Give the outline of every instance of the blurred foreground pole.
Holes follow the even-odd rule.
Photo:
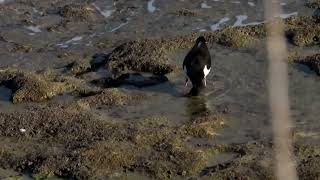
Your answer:
[[[291,126],[289,107],[288,84],[288,76],[287,55],[286,42],[284,36],[284,23],[279,21],[274,22],[274,17],[279,15],[282,12],[278,2],[277,4],[272,0],[264,0],[265,10],[265,18],[268,22],[272,21],[272,23],[267,23],[267,31],[268,35],[267,40],[267,44],[269,63],[269,96],[271,115],[273,127],[274,145],[276,165],[276,175],[279,180],[297,180],[297,176],[292,152],[292,143]]]

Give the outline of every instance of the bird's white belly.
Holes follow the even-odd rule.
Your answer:
[[[211,69],[210,67],[209,70],[205,64],[204,70],[203,68],[204,76],[205,78],[209,73]]]

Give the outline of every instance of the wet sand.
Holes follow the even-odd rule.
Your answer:
[[[274,165],[272,135],[269,113],[267,87],[267,67],[265,40],[266,36],[262,1],[251,0],[229,1],[225,0],[213,1],[130,1],[119,0],[115,1],[51,1],[5,0],[0,2],[0,126],[0,179],[12,178],[29,179],[108,179],[275,179],[273,171]],[[301,179],[318,179],[320,168],[317,162],[320,155],[319,146],[318,99],[319,79],[319,18],[310,15],[318,5],[316,1],[298,5],[295,0],[277,1],[284,9],[284,13],[278,16],[286,25],[285,34],[288,41],[291,112],[294,125],[292,134],[298,174]],[[208,86],[204,94],[198,97],[183,97],[190,87],[184,87],[184,76],[180,67],[184,56],[195,40],[200,34],[206,37],[213,60],[213,71],[208,77]]]

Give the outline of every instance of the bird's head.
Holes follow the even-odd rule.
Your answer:
[[[196,46],[199,47],[204,44],[206,44],[206,41],[204,37],[202,36],[201,36],[197,38],[196,42]]]

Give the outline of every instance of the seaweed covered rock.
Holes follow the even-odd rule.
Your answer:
[[[143,87],[152,86],[162,83],[169,81],[167,80],[169,79],[165,76],[155,76],[157,75],[146,76],[139,73],[126,73],[128,74],[123,74],[117,78],[115,79],[114,79],[110,77],[106,78],[102,78],[94,80],[91,82],[100,87],[108,87],[106,88],[115,87],[119,87],[123,85],[129,85],[141,88]]]
[[[252,143],[236,145],[230,145],[224,148],[224,152],[238,154],[236,158],[231,161],[224,162],[207,168],[202,172],[203,179],[220,179],[224,180],[231,179],[265,179],[276,180],[275,176],[273,172],[274,161],[272,155],[273,157],[271,146],[271,144],[266,142],[256,142]]]
[[[297,145],[297,143],[294,147],[295,154],[299,162],[297,166],[297,171],[300,179],[306,180],[309,179],[319,179],[320,177],[320,167],[318,161],[319,163],[320,157],[320,149],[319,145]]]
[[[293,62],[296,63],[305,65],[309,67],[310,69],[311,70],[317,73],[317,75],[320,75],[320,54],[315,54],[315,55],[303,57],[300,57],[294,58]]]
[[[183,128],[185,134],[195,137],[204,138],[211,138],[217,135],[217,129],[222,127],[224,125],[225,121],[225,119],[216,115],[207,115],[209,116],[205,116],[199,117],[195,119],[191,122],[189,124],[185,125],[184,130]]]
[[[128,70],[143,72],[148,72],[159,75],[163,75],[173,71],[174,66],[169,63],[168,60],[165,49],[161,47],[162,41],[158,39],[149,39],[145,40],[133,41],[122,44],[118,47],[112,52],[110,57],[106,65],[107,69],[109,69],[116,75],[121,75],[122,72],[126,72]]]
[[[111,140],[107,141],[98,143],[91,147],[82,150],[80,155],[83,166],[89,167],[86,173],[82,174],[82,178],[85,174],[85,178],[96,177],[100,178],[104,177],[106,178],[118,173],[122,173],[124,169],[123,167],[131,167],[136,161],[138,157],[140,148],[129,142],[125,141],[118,141]]]
[[[59,12],[58,12],[62,17],[74,19],[82,21],[85,20],[87,20],[94,17],[93,16],[94,9],[91,5],[87,4],[69,4],[59,8]]]
[[[298,172],[300,179],[304,180],[315,179],[319,179],[320,177],[320,164],[319,166],[320,155],[319,155],[315,157],[309,157],[301,161],[298,167]]]
[[[86,167],[80,163],[81,157],[78,149],[85,148],[99,141],[102,141],[111,137],[117,126],[107,120],[103,120],[89,112],[67,105],[62,105],[52,104],[49,106],[30,106],[26,109],[22,111],[0,113],[0,133],[1,137],[0,150],[0,166],[6,168],[11,168],[20,172],[27,171],[31,173],[36,177],[40,177],[45,178],[54,175],[65,177],[83,177],[91,170],[86,170]]]
[[[297,46],[306,46],[317,45],[320,43],[319,38],[320,27],[317,24],[317,19],[310,16],[300,16],[298,17],[292,17],[285,20],[285,30],[286,35],[290,42]]]
[[[170,122],[167,118],[163,117],[152,117],[141,120],[135,126],[135,130],[133,133],[133,139],[132,137],[133,142],[139,145],[147,145],[152,146],[165,140],[171,136],[169,135],[173,135],[173,132],[176,131],[174,127],[170,126]]]
[[[306,46],[319,45],[320,43],[320,27],[308,27],[304,28],[291,30],[287,33],[291,36],[292,36],[291,40],[294,45],[301,46]]]
[[[43,101],[51,98],[60,93],[65,92],[66,88],[65,84],[60,82],[53,82],[48,79],[43,75],[39,75],[34,73],[29,73],[17,71],[8,70],[0,72],[0,83],[12,90],[13,94],[12,99],[12,103],[29,102],[33,101],[38,102]]]
[[[126,105],[133,102],[139,102],[137,101],[142,100],[146,97],[145,96],[137,94],[134,94],[132,95],[121,90],[114,88],[108,88],[110,89],[106,89],[99,93],[92,96],[89,96],[80,100],[79,99],[79,103],[88,105],[91,107],[110,106],[121,106]]]
[[[150,156],[150,160],[151,164],[149,164],[149,168],[153,176],[162,179],[166,179],[179,176],[185,177],[189,177],[198,173],[205,167],[208,160],[211,154],[211,150],[195,150],[185,145],[178,142],[170,142],[166,141],[153,146],[158,151]]]
[[[89,61],[81,60],[83,61],[75,61],[71,63],[68,65],[67,66],[68,70],[73,74],[75,75],[79,75],[89,72],[91,68],[91,65]]]
[[[203,16],[202,14],[193,10],[188,9],[184,8],[177,10],[174,14],[178,16],[185,16],[190,17]]]
[[[318,0],[307,0],[306,2],[306,6],[310,8],[320,8],[320,1]]]
[[[7,137],[26,137],[38,139],[47,142],[58,142],[65,145],[65,147],[74,147],[86,145],[99,139],[103,139],[109,135],[113,131],[109,131],[112,127],[91,114],[83,111],[81,113],[79,108],[73,108],[62,105],[53,104],[47,107],[31,106],[22,112],[6,113],[0,113],[0,135]]]
[[[263,25],[256,25],[258,26],[253,26],[230,28],[226,28],[219,31],[218,32],[216,38],[217,43],[225,46],[237,48],[241,48],[252,47],[256,41],[265,37],[266,35],[266,31]]]

